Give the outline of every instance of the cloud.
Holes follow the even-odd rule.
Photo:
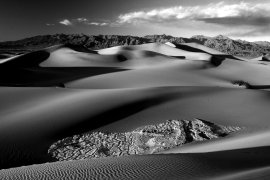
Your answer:
[[[109,25],[109,23],[101,23],[100,26],[105,26]]]
[[[91,22],[87,24],[92,25],[98,26],[100,24],[96,22]]]
[[[87,18],[81,17],[79,18],[74,19],[68,20],[70,19],[65,19],[59,22],[61,24],[68,26],[79,24],[86,25],[101,26],[106,26],[110,24],[106,22],[90,22]]]
[[[71,20],[65,19],[59,22],[59,23],[66,26],[70,26],[74,24],[70,21]]]
[[[98,22],[89,22],[88,25],[102,26],[106,26],[110,24],[107,23],[103,23],[105,22],[102,23]]]
[[[89,19],[85,18],[81,17],[83,18],[77,18],[76,21],[79,22],[88,22],[88,20]]]
[[[270,3],[260,3],[254,4],[245,2],[241,2],[236,4],[227,4],[223,1],[218,3],[213,3],[203,6],[180,6],[165,8],[155,9],[151,9],[147,11],[141,11],[131,12],[124,14],[119,15],[116,22],[119,24],[126,24],[149,23],[160,23],[177,22],[183,20],[204,21],[202,22],[221,25],[243,25],[258,26],[262,26],[270,24]]]

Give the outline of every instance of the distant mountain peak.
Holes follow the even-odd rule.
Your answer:
[[[213,37],[201,35],[195,35],[190,38],[199,39],[231,39],[229,37],[222,35],[218,35]]]
[[[217,39],[231,39],[229,37],[222,35],[218,35],[213,38]]]
[[[259,45],[266,46],[270,46],[270,42],[266,41],[255,41],[257,42],[253,42]]]
[[[209,36],[201,35],[195,35],[191,37],[191,39],[194,38],[194,39],[205,38],[211,38]]]
[[[234,40],[227,37],[223,35],[219,35],[214,37],[210,37],[202,35],[196,35],[189,38],[178,37],[174,37],[170,35],[163,34],[159,35],[148,35],[143,37],[123,35],[99,35],[71,34],[55,34],[53,35],[47,35],[37,36],[16,41],[4,42],[0,42],[0,52],[12,52],[15,54],[24,53],[42,49],[48,47],[61,44],[67,44],[83,46],[91,50],[101,49],[111,47],[117,46],[132,45],[137,45],[154,42],[159,43],[165,43],[169,42],[176,45],[183,43],[198,43],[208,47],[230,55],[256,57],[261,56],[265,53],[270,54],[270,42],[251,42],[240,40]]]

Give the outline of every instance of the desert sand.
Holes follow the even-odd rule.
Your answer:
[[[69,161],[38,165],[29,166],[9,169],[2,172],[4,179],[10,178],[15,179],[89,179],[252,179],[257,178],[261,179],[269,177],[269,163],[270,157],[266,155],[269,150],[268,146],[263,148],[243,149],[231,151],[226,151],[210,153],[182,154],[134,156],[114,158],[108,158],[88,160]]]
[[[0,94],[0,144],[0,178],[5,179],[98,179],[102,178],[125,179],[270,179],[270,158],[269,151],[270,125],[269,121],[270,117],[269,109],[270,103],[270,67],[257,60],[242,59],[222,53],[204,46],[193,43],[187,43],[179,45],[151,43],[140,45],[115,47],[93,51],[73,46],[57,46],[3,60],[0,66],[1,81]],[[99,131],[116,133],[131,131],[142,126],[161,123],[169,119],[186,119],[191,120],[195,118],[203,119],[219,125],[241,127],[241,130],[222,138],[187,144],[155,154],[68,161],[56,162],[47,152],[50,145],[59,140],[77,134]],[[246,82],[249,86],[244,86],[236,82]]]

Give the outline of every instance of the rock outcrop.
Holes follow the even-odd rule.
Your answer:
[[[88,134],[76,135],[58,141],[51,146],[48,151],[49,154],[60,161],[69,160],[74,160],[105,157],[113,157],[131,155],[151,154],[158,152],[188,143],[196,141],[202,141],[226,136],[230,133],[240,130],[240,127],[231,127],[218,125],[199,119],[194,119],[193,121],[185,120],[168,120],[164,123],[154,125],[150,125],[138,128],[133,131],[124,133],[111,133],[95,132]]]
[[[240,80],[235,80],[237,81],[232,81],[233,86],[234,85],[238,85],[236,86],[242,87],[246,89],[251,89],[254,87],[247,82]]]

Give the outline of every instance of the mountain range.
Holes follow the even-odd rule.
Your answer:
[[[130,45],[136,45],[154,42],[159,42],[161,43],[170,42],[174,44],[189,43],[198,43],[222,52],[232,55],[236,56],[249,57],[256,57],[260,56],[265,53],[270,53],[270,42],[262,41],[254,42],[250,42],[242,40],[234,40],[222,35],[211,37],[200,35],[192,36],[191,38],[175,37],[168,35],[149,35],[142,37],[133,36],[113,35],[96,35],[74,34],[55,34],[53,35],[44,35],[36,36],[15,41],[0,42],[0,53],[10,53],[17,54],[34,51],[39,49],[44,48],[55,45],[62,44],[80,45],[92,50],[101,49],[115,46]]]

